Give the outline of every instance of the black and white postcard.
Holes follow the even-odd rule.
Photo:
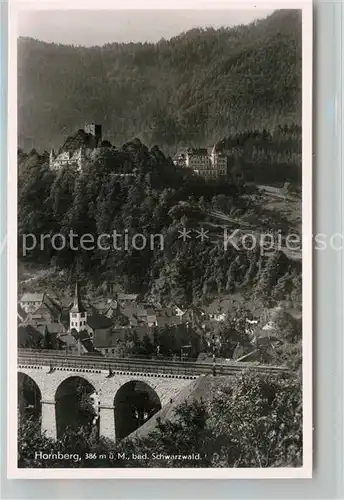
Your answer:
[[[312,113],[312,7],[310,2],[256,2],[170,2],[120,5],[116,2],[10,2],[9,17],[8,326],[8,475],[13,478],[297,478],[312,476],[312,233]],[[319,246],[329,243],[319,237],[316,242]]]

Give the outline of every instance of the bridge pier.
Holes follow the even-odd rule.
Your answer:
[[[54,400],[41,400],[42,408],[42,431],[45,431],[47,437],[51,438],[55,440],[57,438],[56,425],[55,402]]]
[[[111,440],[115,442],[116,438],[115,431],[114,406],[105,406],[100,405],[99,422],[99,432],[100,436]]]

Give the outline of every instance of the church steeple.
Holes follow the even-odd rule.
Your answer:
[[[74,299],[73,304],[73,308],[72,306],[71,312],[86,312],[86,309],[85,309],[81,300],[80,293],[79,289],[78,282],[76,282]]]
[[[87,312],[81,300],[78,282],[76,282],[74,299],[73,301],[73,305],[70,311],[70,329],[75,329],[79,332],[81,330],[86,326],[87,320]]]

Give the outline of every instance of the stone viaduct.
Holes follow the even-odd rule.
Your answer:
[[[115,440],[123,437],[134,430],[141,424],[127,428],[127,434],[119,429],[119,421],[131,420],[132,408],[128,406],[127,401],[134,401],[133,406],[139,409],[140,404],[147,405],[148,399],[150,405],[147,419],[169,402],[173,401],[175,397],[196,379],[201,376],[214,374],[215,365],[198,363],[132,359],[128,360],[111,358],[67,355],[60,352],[48,351],[43,352],[20,349],[18,356],[18,398],[19,412],[23,409],[24,391],[23,380],[29,381],[36,394],[35,403],[39,408],[42,428],[48,436],[55,439],[58,435],[58,419],[57,410],[60,403],[60,398],[68,396],[70,401],[74,402],[77,394],[70,383],[76,381],[87,386],[94,397],[99,435]],[[281,367],[260,366],[244,363],[233,363],[224,367],[219,367],[219,374],[231,376],[248,369],[265,372],[282,372],[286,370]],[[64,410],[67,414],[71,412],[70,406],[66,405]],[[136,397],[140,398],[141,403],[135,404]]]
[[[104,366],[95,366],[89,367],[80,361],[80,367],[74,366],[62,366],[67,363],[40,360],[33,363],[29,360],[18,359],[18,373],[28,377],[35,383],[39,391],[42,428],[49,437],[56,438],[57,432],[56,399],[57,392],[68,379],[77,377],[92,386],[97,395],[99,418],[99,435],[115,440],[116,435],[115,412],[114,402],[119,390],[130,382],[139,383],[140,386],[154,391],[158,399],[160,408],[174,399],[176,395],[196,379],[200,375],[183,375],[167,369],[165,373],[161,373],[153,367],[148,371],[133,368],[129,370],[119,369],[110,370]]]

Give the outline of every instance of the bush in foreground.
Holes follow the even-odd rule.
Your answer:
[[[206,401],[185,402],[177,408],[173,419],[165,421],[158,420],[156,428],[145,437],[128,438],[116,444],[103,438],[99,439],[85,429],[81,429],[77,432],[67,431],[61,439],[54,441],[41,434],[38,425],[30,421],[21,425],[18,436],[19,454],[18,463],[21,468],[43,468],[152,467],[298,467],[302,465],[302,395],[300,379],[288,377],[263,377],[255,375],[244,374],[227,386],[221,388]],[[36,451],[48,454],[70,454],[71,458],[61,459],[41,459],[37,456]]]

